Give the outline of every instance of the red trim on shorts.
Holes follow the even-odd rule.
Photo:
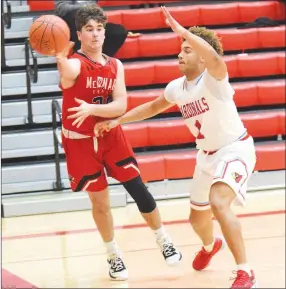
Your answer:
[[[240,191],[240,189],[238,192],[242,197],[244,200],[245,202],[245,197],[243,195]]]

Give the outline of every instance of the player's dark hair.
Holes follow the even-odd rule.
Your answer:
[[[79,8],[79,9],[76,14],[75,21],[77,31],[81,31],[82,27],[84,27],[90,20],[94,20],[101,24],[105,27],[107,21],[107,17],[102,9],[96,4],[88,4]]]
[[[209,44],[210,44],[217,53],[218,55],[222,56],[223,54],[223,50],[222,45],[220,39],[216,33],[212,30],[208,29],[204,27],[193,26],[188,29],[191,33],[203,39]],[[182,40],[185,41],[185,39]]]

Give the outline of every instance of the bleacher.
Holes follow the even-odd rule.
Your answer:
[[[133,32],[142,32],[140,38],[128,38],[116,55],[123,62],[125,70],[129,109],[155,98],[161,93],[168,82],[180,76],[177,64],[177,55],[180,51],[180,39],[168,29],[159,8],[128,9],[128,5],[166,2],[172,14],[183,26],[202,25],[215,29],[222,39],[227,64],[232,84],[236,92],[235,100],[242,119],[248,130],[255,140],[258,158],[255,173],[250,181],[249,190],[253,191],[268,188],[284,187],[285,150],[285,4],[281,1],[231,1],[227,3],[198,1],[153,1],[98,1],[100,5],[107,11],[109,22],[120,23]],[[4,0],[5,17],[2,21],[2,40],[5,44],[2,50],[2,198],[4,216],[10,216],[78,210],[91,208],[86,193],[72,193],[70,189],[63,150],[60,145],[60,122],[54,109],[54,123],[52,117],[52,106],[61,105],[61,93],[58,85],[59,79],[54,58],[40,55],[31,51],[27,39],[29,27],[37,15],[53,13],[54,1],[10,1]],[[173,107],[160,115],[149,120],[126,125],[123,128],[135,151],[143,179],[157,199],[168,199],[188,196],[195,163],[195,149],[194,138],[184,124],[177,106]],[[123,206],[132,201],[119,183],[109,177],[112,206]],[[253,21],[259,17],[268,17],[279,22],[280,26],[260,28],[240,29],[245,23]]]

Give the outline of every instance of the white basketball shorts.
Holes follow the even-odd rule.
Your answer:
[[[222,148],[213,154],[207,154],[200,150],[197,155],[197,161],[193,178],[193,185],[191,189],[190,200],[192,208],[198,210],[205,210],[210,208],[209,201],[210,189],[212,185],[217,182],[222,182],[227,184],[232,188],[236,195],[235,204],[244,205],[245,203],[247,187],[247,183],[254,169],[256,162],[256,156],[253,138],[250,136],[245,140],[237,141]]]

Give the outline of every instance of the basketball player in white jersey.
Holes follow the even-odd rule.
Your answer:
[[[193,178],[193,187],[191,191],[190,201],[191,209],[189,220],[194,230],[202,240],[203,246],[193,261],[193,268],[199,271],[206,268],[215,254],[222,250],[226,241],[237,265],[237,273],[231,288],[256,288],[256,281],[253,272],[247,262],[245,247],[239,221],[229,207],[233,203],[244,204],[246,195],[247,183],[255,166],[256,160],[255,149],[253,139],[248,134],[240,118],[233,100],[234,91],[230,84],[226,66],[222,57],[223,52],[220,41],[213,32],[205,28],[193,27],[188,30],[182,27],[169,13],[166,8],[161,7],[167,22],[174,32],[178,34],[182,39],[181,53],[179,55],[179,67],[185,76],[169,82],[162,96],[153,101],[144,104],[128,112],[119,118],[97,124],[94,132],[99,136],[117,126],[121,124],[147,119],[175,105],[179,107],[186,124],[196,139],[196,144],[198,149],[197,162]],[[84,103],[79,108],[75,118],[74,125],[81,123],[84,118],[92,113],[92,106]],[[216,218],[220,225],[224,238],[214,237],[212,215]]]

